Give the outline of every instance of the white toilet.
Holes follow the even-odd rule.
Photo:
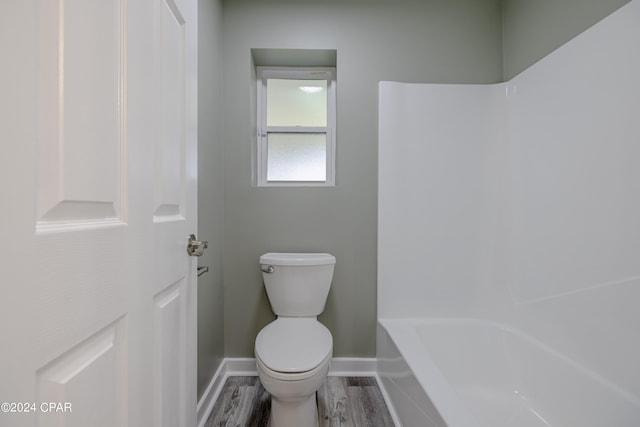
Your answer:
[[[316,392],[322,385],[327,375],[332,354],[332,336],[329,330],[317,320],[317,315],[323,312],[333,276],[335,257],[325,253],[268,253],[259,257],[267,294],[273,311],[279,317],[264,327],[256,336],[255,349],[257,369],[261,383],[272,396],[270,427],[317,427],[318,423]]]

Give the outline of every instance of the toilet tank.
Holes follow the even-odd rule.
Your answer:
[[[334,256],[326,253],[268,253],[261,256],[259,261],[261,265],[262,273],[266,290],[273,312],[278,316],[305,317],[317,316],[324,311],[325,305],[330,288],[336,260]]]

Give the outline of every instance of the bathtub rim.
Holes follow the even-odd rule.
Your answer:
[[[439,324],[458,325],[472,324],[492,327],[503,333],[507,333],[519,338],[540,349],[588,378],[614,395],[632,405],[640,407],[640,397],[630,391],[619,386],[608,379],[580,364],[542,341],[528,334],[513,324],[500,322],[484,318],[462,317],[410,317],[406,318],[379,318],[378,323],[385,331],[389,338],[400,352],[405,362],[412,371],[423,391],[427,395],[449,427],[476,427],[480,426],[432,358],[424,345],[423,340],[418,331],[418,326],[430,326]],[[421,354],[423,358],[419,362],[411,355]],[[461,418],[460,413],[464,414]]]
[[[423,392],[433,404],[440,416],[449,427],[481,427],[468,409],[460,400],[458,395],[426,350],[416,327],[428,320],[449,320],[447,319],[423,318],[394,318],[392,319],[378,319],[378,322],[394,345],[399,351],[403,359],[418,382]],[[417,362],[415,357],[407,356],[421,354],[421,364]]]

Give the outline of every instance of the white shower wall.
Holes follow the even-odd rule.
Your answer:
[[[640,3],[635,0],[509,82],[508,96],[510,163],[510,238],[506,265],[510,266],[508,282],[516,309],[516,322],[524,329],[544,338],[549,345],[640,397],[640,370],[636,368],[640,355],[639,327],[640,323],[640,155]]]
[[[382,82],[380,86],[379,177],[378,313],[380,317],[408,317],[452,315],[481,315],[484,308],[499,309],[502,304],[495,304],[501,295],[494,289],[493,271],[499,210],[505,150],[502,121],[504,116],[504,87],[500,85],[426,85]]]
[[[635,366],[640,358],[638,335],[640,292],[640,48],[640,0],[633,1],[505,84],[493,85],[416,85],[386,82],[380,84],[378,317],[481,317],[511,322],[551,346],[620,389],[630,399],[640,401],[640,371]]]

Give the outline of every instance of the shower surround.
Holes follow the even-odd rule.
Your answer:
[[[402,353],[402,339],[385,326],[399,319],[481,319],[546,348],[574,370],[597,380],[621,405],[603,403],[598,412],[618,421],[616,427],[640,424],[640,343],[638,337],[640,290],[640,52],[640,0],[634,0],[506,83],[493,85],[442,85],[381,82],[379,89],[379,163],[378,298],[380,375],[401,419],[409,426],[420,411],[419,388],[429,396],[428,384],[409,371],[395,372],[387,362]],[[578,388],[566,400],[566,414],[545,406],[535,410],[544,426],[598,426],[576,412],[595,404]],[[471,419],[483,426],[479,409],[466,405]],[[421,387],[404,387],[407,375],[414,378]],[[491,392],[489,385],[467,383],[480,391]],[[440,353],[448,342],[440,336],[436,342]],[[458,348],[457,335],[452,333],[450,349]],[[544,370],[536,377],[544,384]],[[436,415],[431,425],[440,425]]]

